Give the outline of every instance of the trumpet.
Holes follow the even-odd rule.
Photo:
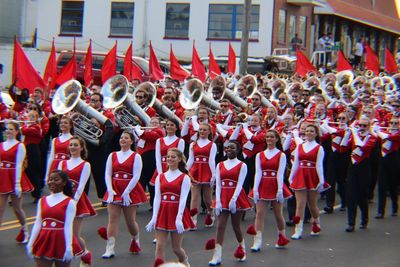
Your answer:
[[[145,126],[140,126],[142,127],[138,127],[142,130],[149,130],[158,128],[159,127]],[[121,129],[126,130],[131,130],[135,128],[135,126],[123,126],[125,127],[121,127]]]
[[[0,120],[0,123],[6,123],[10,122],[21,123],[34,123],[37,121],[30,121],[20,120],[4,119],[5,120]]]

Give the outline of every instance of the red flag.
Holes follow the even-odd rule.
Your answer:
[[[390,74],[397,73],[398,71],[398,67],[395,59],[393,55],[387,47],[385,50],[385,71],[386,71]]]
[[[206,73],[205,68],[202,62],[201,61],[199,56],[195,47],[195,43],[193,41],[193,45],[192,64],[192,74],[197,77],[197,78],[203,82],[205,82],[206,78]]]
[[[117,64],[117,60],[116,56],[117,52],[117,41],[116,41],[114,46],[108,53],[104,59],[101,71],[102,79],[102,83],[103,83],[111,77],[116,75]]]
[[[92,66],[92,42],[90,38],[90,40],[89,47],[88,47],[85,60],[84,79],[85,86],[90,86],[93,81]]]
[[[365,65],[365,69],[370,70],[376,75],[380,74],[379,73],[379,62],[378,58],[369,45],[367,45],[365,46],[366,52],[366,58]]]
[[[221,75],[221,71],[217,62],[216,61],[212,52],[211,46],[210,44],[209,51],[209,75],[213,80],[216,76]]]
[[[130,81],[132,80],[132,43],[131,41],[130,45],[127,50],[125,54],[125,56],[123,68],[123,73],[126,78]]]
[[[345,57],[342,51],[340,49],[338,52],[337,69],[338,72],[345,70],[353,70],[352,66],[350,64]]]
[[[134,64],[132,64],[131,75],[132,80],[135,79],[137,79],[141,81],[142,83],[143,79],[143,74],[139,67]]]
[[[302,77],[304,77],[306,76],[308,72],[312,71],[317,72],[315,68],[308,59],[301,51],[297,50],[296,53],[297,60],[296,61],[296,68],[295,72]]]
[[[234,74],[236,70],[236,55],[234,50],[230,42],[229,45],[228,62],[228,70],[227,68],[228,73],[230,73]]]
[[[12,80],[15,84],[15,86],[21,89],[26,88],[28,89],[30,93],[33,93],[35,87],[39,87],[44,88],[46,85],[42,78],[38,72],[33,66],[15,37],[14,42],[13,64],[12,75]]]
[[[77,65],[75,52],[74,52],[71,59],[69,61],[63,68],[58,75],[56,80],[55,83],[56,84],[60,85],[64,83],[69,80],[77,78],[76,77],[76,73]]]
[[[152,46],[151,41],[150,42],[150,51],[149,66],[149,70],[151,77],[152,80],[163,80],[164,76],[164,74],[160,67],[156,56]]]
[[[49,87],[54,84],[52,81],[55,81],[57,76],[57,72],[56,53],[55,49],[54,38],[53,38],[51,51],[47,62],[43,78],[44,81],[48,86]]]
[[[182,82],[183,81],[188,77],[191,75],[183,69],[176,58],[173,52],[172,45],[170,47],[170,72],[171,78]]]

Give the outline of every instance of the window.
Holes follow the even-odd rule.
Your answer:
[[[133,33],[133,27],[134,7],[134,3],[128,2],[113,2],[111,10],[111,20],[110,35],[117,36],[132,37]]]
[[[300,16],[299,19],[299,35],[298,33],[299,38],[301,38],[303,42],[303,47],[306,47],[307,35],[307,29],[306,31],[307,25],[307,17],[305,16]]]
[[[284,44],[286,40],[286,11],[284,10],[279,10],[279,17],[278,34],[278,43]]]
[[[242,29],[244,22],[244,10],[243,5],[210,4],[209,9],[208,37],[212,39],[241,39],[242,35]],[[251,10],[250,26],[249,37],[251,39],[258,39],[259,35],[259,5],[252,5]]]
[[[165,37],[170,38],[188,38],[189,28],[190,4],[166,4],[166,20],[165,33]]]
[[[63,1],[62,4],[61,27],[60,34],[73,35],[82,35],[83,16],[84,2],[76,1]]]
[[[291,39],[294,38],[296,33],[296,16],[294,15],[290,15],[289,20],[289,40],[293,40]]]

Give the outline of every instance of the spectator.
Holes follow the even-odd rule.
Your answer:
[[[332,33],[329,32],[325,39],[325,50],[326,56],[325,65],[330,62],[331,62],[332,55],[332,51],[334,44],[333,38],[332,37]]]
[[[291,39],[292,51],[295,52],[297,51],[295,50],[301,49],[303,42],[301,38],[299,38],[297,32],[294,37]]]
[[[363,40],[364,42],[363,38],[359,38],[357,41],[356,46],[355,44],[354,55],[353,68],[356,69],[360,68],[361,67],[360,62],[361,64],[361,59],[363,55],[364,51]]]

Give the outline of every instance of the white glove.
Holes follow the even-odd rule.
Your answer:
[[[319,192],[320,193],[324,191],[324,182],[320,182],[317,187],[317,192]]]
[[[20,184],[16,184],[15,186],[14,193],[18,199],[19,198],[21,197],[21,188]]]
[[[232,214],[235,214],[236,212],[236,199],[231,199],[229,203],[229,209]]]
[[[248,123],[246,122],[241,124],[243,128],[244,129],[248,129]]]
[[[27,245],[26,248],[28,257],[33,260],[34,258],[33,254],[32,253],[32,246],[31,245]]]
[[[214,176],[212,176],[210,180],[210,187],[213,187],[215,185],[216,177]]]
[[[122,195],[121,195],[123,203],[123,206],[129,206],[132,202],[131,198],[130,197],[129,192],[128,194],[125,190]]]
[[[116,193],[113,189],[112,191],[107,191],[108,195],[106,202],[108,203],[112,203],[114,198],[114,195],[116,195]]]
[[[258,190],[256,191],[257,190],[253,190],[253,199],[254,203],[257,203],[259,200],[259,194]]]
[[[72,247],[68,247],[65,252],[64,255],[63,260],[61,261],[66,262],[70,262],[72,260],[73,256]]]
[[[222,205],[220,201],[216,201],[216,203],[214,211],[216,216],[219,216],[222,212]]]
[[[178,234],[182,234],[184,232],[184,228],[182,220],[182,217],[181,216],[177,216],[176,219],[175,224]]]
[[[276,196],[277,202],[282,203],[284,202],[284,198],[283,193],[282,191],[278,191]]]
[[[145,227],[147,232],[150,232],[154,230],[155,228],[156,222],[156,218],[152,218],[150,222],[145,226],[147,227]]]

